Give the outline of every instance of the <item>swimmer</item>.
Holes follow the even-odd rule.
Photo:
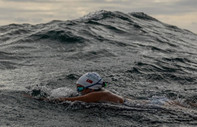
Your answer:
[[[108,102],[115,103],[124,103],[124,99],[120,96],[113,93],[103,88],[107,85],[103,80],[98,73],[94,72],[88,72],[81,76],[76,83],[77,91],[81,94],[80,96],[72,97],[65,97],[52,99],[44,98],[40,98],[40,100],[44,100],[54,102],[75,101],[80,101],[88,103]]]
[[[165,97],[153,97],[148,100],[138,100],[126,98],[124,98],[109,91],[103,88],[107,85],[103,80],[98,73],[94,72],[88,72],[81,76],[76,83],[77,90],[80,94],[80,96],[72,97],[63,97],[51,99],[47,98],[40,98],[37,100],[45,100],[51,102],[55,102],[74,101],[80,101],[88,103],[97,103],[102,102],[113,103],[117,103],[121,104],[125,103],[130,103],[142,105],[153,105],[168,106],[173,105],[184,107],[186,107],[177,101],[172,101]],[[192,103],[192,106],[197,106],[195,103]],[[33,98],[32,97],[32,96],[24,95],[27,97]]]

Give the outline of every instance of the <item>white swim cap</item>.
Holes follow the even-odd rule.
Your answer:
[[[86,88],[87,88],[96,89],[94,90],[102,88],[103,84],[103,81],[99,74],[95,72],[89,72],[81,76],[78,80],[76,84],[78,84],[84,86]]]

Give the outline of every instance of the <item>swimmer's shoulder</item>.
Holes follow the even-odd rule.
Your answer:
[[[86,96],[86,97],[90,96],[97,97],[101,97],[99,98],[111,95],[111,92],[110,92],[106,90],[102,90],[98,91],[92,92],[81,96]]]
[[[86,96],[90,96],[94,98],[96,99],[94,100],[99,100],[99,102],[106,102],[119,103],[123,103],[124,101],[123,97],[122,97],[111,92],[107,90],[100,90],[102,91],[98,91],[92,92],[86,95]]]

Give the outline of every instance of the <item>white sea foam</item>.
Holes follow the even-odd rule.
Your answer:
[[[73,90],[69,88],[65,87],[60,87],[62,88],[58,88],[51,91],[50,98],[66,97],[68,97],[76,95],[77,93]]]

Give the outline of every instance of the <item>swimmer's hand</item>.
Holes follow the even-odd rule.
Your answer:
[[[29,98],[43,101],[49,101],[49,99],[44,97],[42,97],[38,98],[33,96],[29,94],[23,94],[23,96]]]
[[[51,102],[54,103],[58,103],[63,102],[63,99],[59,98],[60,99],[51,99],[44,97],[38,97],[40,98],[36,97],[35,97],[29,94],[23,94],[24,97],[34,99],[41,101]]]

